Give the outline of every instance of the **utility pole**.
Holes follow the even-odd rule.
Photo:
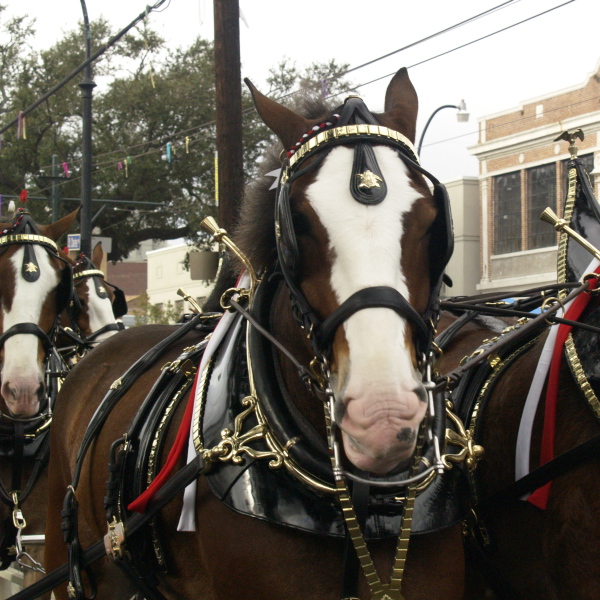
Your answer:
[[[58,176],[58,155],[54,154],[52,156],[52,172],[51,187],[52,209],[52,222],[54,223],[58,220],[59,210],[59,205],[58,186],[57,182]]]
[[[79,85],[82,91],[83,115],[82,122],[82,153],[81,198],[80,228],[81,232],[81,250],[86,256],[91,257],[91,243],[92,219],[91,208],[92,186],[92,103],[93,89],[96,85],[93,80],[91,62],[88,62],[84,70],[84,79]],[[86,61],[90,58],[91,50],[91,33],[85,0],[80,0],[83,12],[85,37]]]
[[[46,181],[51,181],[52,220],[52,222],[56,222],[59,218],[59,208],[61,197],[59,185],[59,182],[68,180],[68,177],[59,175],[59,170],[58,155],[54,154],[52,156],[52,172],[51,176],[40,175],[39,179]],[[31,199],[38,199],[35,197],[30,196]],[[39,199],[44,199],[42,196]]]
[[[243,167],[242,123],[240,44],[239,37],[239,0],[214,0],[214,42],[215,73],[217,149],[219,158],[218,187],[219,200],[218,213],[218,222],[220,227],[231,231],[238,221],[244,181]]]

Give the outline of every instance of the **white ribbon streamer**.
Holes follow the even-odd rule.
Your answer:
[[[227,333],[237,314],[227,311],[221,318],[210,339],[205,350],[199,367],[196,376],[198,380],[201,376],[208,362],[216,350]],[[195,508],[196,492],[197,482],[194,481],[186,487],[184,494],[183,506],[177,530],[180,531],[196,531]],[[188,445],[187,462],[191,462],[196,456],[192,433],[190,437]],[[250,278],[248,274],[244,273],[237,282],[236,287],[244,288],[250,285]],[[196,406],[200,399],[201,390],[199,385],[196,385],[194,401],[194,410],[193,415],[196,415]]]
[[[550,330],[542,351],[525,403],[520,422],[516,446],[515,473],[515,480],[519,480],[530,472],[530,462],[531,440],[534,421],[543,388],[549,371],[558,331],[558,326],[553,326]],[[593,272],[600,263],[597,259],[593,259],[584,272],[585,273]],[[571,301],[564,306],[562,317],[574,301]],[[521,499],[527,499],[527,495]]]

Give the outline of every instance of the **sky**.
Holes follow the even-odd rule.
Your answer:
[[[406,66],[419,97],[420,106],[417,124],[417,142],[428,118],[437,107],[465,100],[470,117],[467,123],[457,122],[455,109],[444,109],[433,118],[424,138],[421,159],[423,166],[444,182],[478,174],[478,163],[468,150],[477,142],[478,119],[517,107],[525,101],[584,83],[600,62],[600,1],[589,0],[381,0],[333,2],[326,0],[239,0],[241,13],[240,30],[242,77],[249,77],[259,89],[265,89],[269,69],[285,59],[301,68],[315,61],[327,61],[332,58],[355,67],[410,45],[407,49],[352,72],[348,77],[373,112],[382,110],[387,83],[400,67]],[[171,0],[149,16],[150,23],[164,38],[170,47],[187,46],[198,36],[213,40],[213,2],[209,0]],[[81,0],[63,0],[59,3],[42,0],[3,0],[8,6],[7,15],[27,15],[36,19],[38,32],[35,42],[38,48],[49,47],[81,20]],[[86,0],[89,19],[105,16],[117,32],[134,19],[151,0]],[[495,7],[499,9],[470,23],[420,43],[415,43]],[[376,83],[360,85],[384,76]]]

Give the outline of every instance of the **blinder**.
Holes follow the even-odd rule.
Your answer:
[[[76,295],[73,291],[73,275],[71,267],[68,264],[63,268],[60,282],[57,289],[57,313],[60,313],[67,309],[71,301]]]
[[[123,290],[105,280],[104,273],[100,270],[96,269],[94,265],[89,258],[82,254],[79,263],[83,265],[84,269],[74,275],[75,280],[87,277],[91,277],[94,283],[95,289],[98,296],[103,299],[109,297],[104,285],[108,285],[113,289],[114,298],[112,302],[112,308],[114,317],[119,318],[127,314],[128,310],[127,302]],[[74,294],[74,299],[75,309],[81,312],[82,308],[77,294]],[[104,281],[100,281],[101,277]]]
[[[128,311],[128,307],[124,291],[116,286],[106,283],[113,288],[114,298],[112,305],[113,311],[115,318],[120,318],[125,315],[126,315]]]
[[[307,141],[293,153],[283,171],[277,193],[275,218],[277,250],[280,267],[291,294],[294,314],[301,326],[309,332],[316,354],[327,355],[337,328],[354,313],[364,308],[385,307],[393,309],[410,322],[415,333],[415,342],[419,355],[428,352],[434,333],[432,324],[437,320],[439,297],[445,268],[453,252],[453,233],[449,198],[444,185],[420,165],[412,143],[400,133],[379,125],[360,98],[352,96],[346,100],[335,127],[322,131]],[[395,289],[384,286],[365,288],[352,295],[322,323],[299,288],[297,268],[299,252],[290,204],[290,192],[292,183],[304,174],[317,168],[333,146],[354,144],[354,155],[350,190],[356,201],[372,206],[383,201],[387,193],[387,187],[371,145],[382,144],[394,148],[405,165],[425,176],[433,185],[433,195],[438,211],[430,230],[429,258],[430,262],[430,292],[428,304],[423,316],[419,315],[405,298]],[[298,169],[307,159],[315,157],[312,161]]]

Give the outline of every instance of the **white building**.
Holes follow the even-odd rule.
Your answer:
[[[187,302],[177,295],[177,289],[182,288],[201,305],[212,289],[212,282],[200,280],[192,280],[190,272],[184,269],[184,262],[187,254],[193,247],[186,244],[181,244],[174,246],[169,246],[155,250],[146,252],[147,264],[147,291],[150,303],[166,308],[169,302],[181,312],[189,312],[190,308]]]

